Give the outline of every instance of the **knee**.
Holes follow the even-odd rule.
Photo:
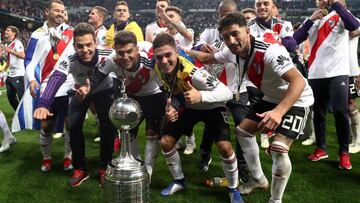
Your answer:
[[[168,152],[172,150],[175,146],[175,144],[171,141],[172,139],[168,137],[170,136],[163,136],[160,141],[161,146],[163,151],[166,152]]]
[[[221,156],[225,158],[227,158],[233,155],[234,153],[233,149],[230,142],[228,141],[219,141],[217,144],[218,150]]]

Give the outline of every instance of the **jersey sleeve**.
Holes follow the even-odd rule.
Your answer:
[[[22,43],[20,42],[22,41],[17,41],[16,45],[15,45],[14,49],[16,52],[20,52],[24,51],[24,47]]]
[[[70,72],[71,61],[76,57],[75,52],[71,51],[73,52],[70,52],[66,53],[66,55],[60,57],[60,60],[59,65],[54,67],[54,70],[58,71],[66,75],[68,75]]]
[[[214,56],[215,60],[216,60],[221,63],[232,63],[236,64],[236,56],[232,53],[228,47],[223,47],[225,48],[215,53]]]
[[[106,75],[107,75],[111,72],[115,72],[115,70],[114,70],[116,66],[116,65],[112,56],[110,57],[105,60],[98,66],[98,70],[102,73]]]
[[[282,28],[280,32],[280,36],[281,38],[288,37],[292,37],[294,33],[292,24],[290,23],[292,22],[286,21],[285,21]]]
[[[296,67],[295,66],[290,57],[288,52],[285,47],[278,44],[273,44],[266,50],[264,60],[265,64],[269,64],[275,73],[281,77],[284,74],[289,70]]]

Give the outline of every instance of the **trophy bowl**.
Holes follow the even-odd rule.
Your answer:
[[[131,98],[126,97],[122,97],[115,100],[110,108],[109,112],[109,116],[111,121],[116,128],[121,129],[122,126],[130,126],[130,129],[136,127],[139,123],[141,119],[142,115],[142,111],[139,103],[135,100]]]

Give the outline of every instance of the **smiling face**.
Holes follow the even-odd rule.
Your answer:
[[[265,21],[267,21],[271,19],[273,10],[274,8],[273,0],[256,0],[255,3],[255,9],[257,17]]]
[[[5,32],[5,36],[8,36],[5,38],[4,36],[4,41],[8,43],[14,40],[15,38],[16,33],[11,30],[11,28],[6,28]]]
[[[165,45],[154,49],[154,54],[156,61],[157,64],[160,70],[165,74],[172,74],[177,64],[178,53],[175,47],[169,45]]]
[[[238,24],[231,24],[233,25],[226,26],[221,30],[221,34],[225,43],[230,50],[233,54],[242,56],[247,54],[247,50],[249,49],[250,43],[250,30],[245,26],[240,27]]]
[[[96,46],[95,39],[93,35],[91,34],[87,34],[80,36],[76,36],[74,39],[74,47],[77,54],[83,62],[90,62],[93,58],[95,54]]]
[[[58,4],[60,3],[53,2],[50,9],[47,8],[45,11],[45,15],[47,16],[47,19],[49,26],[54,27],[56,27],[63,23],[65,18],[65,8],[63,4]]]
[[[103,20],[102,17],[97,9],[92,9],[90,12],[88,18],[89,16],[88,23],[89,23],[93,25],[96,25],[100,23],[101,24]]]
[[[130,16],[129,9],[127,6],[123,5],[119,5],[115,7],[114,14],[114,18],[115,18],[117,23],[119,24],[125,22],[127,22]]]
[[[116,56],[115,60],[118,64],[120,67],[124,68],[129,71],[131,71],[135,69],[138,63],[139,59],[139,51],[137,45],[133,43],[127,43],[129,44],[115,46]]]

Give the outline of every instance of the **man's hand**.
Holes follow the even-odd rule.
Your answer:
[[[310,20],[314,22],[315,21],[319,19],[321,19],[325,16],[323,12],[323,9],[317,9],[319,10],[315,10],[315,11],[309,18]]]
[[[263,118],[262,119],[258,125],[258,128],[260,132],[265,133],[272,132],[276,130],[276,129],[280,124],[282,120],[283,114],[275,110],[270,110],[272,111],[268,111],[261,114],[256,114],[259,118]]]
[[[84,100],[87,95],[89,94],[90,90],[90,80],[88,79],[87,78],[84,85],[76,84],[75,83],[76,94],[75,96],[80,100]]]
[[[44,120],[48,118],[48,117],[52,117],[53,115],[53,114],[49,112],[49,110],[43,107],[39,107],[41,108],[37,108],[34,112],[34,117],[35,119]]]
[[[169,18],[166,14],[164,9],[159,6],[157,6],[156,9],[156,13],[164,20],[165,24],[169,23],[170,19]]]
[[[216,52],[216,51],[211,45],[207,44],[203,44],[200,49],[200,51],[202,51],[208,53],[212,53],[212,54]]]
[[[33,80],[29,82],[31,83],[29,85],[30,91],[30,93],[33,98],[36,98],[37,94],[36,96],[36,90],[40,89],[39,88],[39,84],[35,81],[37,80]]]
[[[171,105],[171,99],[167,99],[167,102],[165,110],[167,120],[170,122],[174,122],[178,120],[178,113],[175,108]]]
[[[202,99],[201,94],[198,90],[193,87],[189,81],[187,81],[187,86],[188,86],[190,90],[189,90],[185,92],[184,93],[184,97],[186,102],[190,104],[193,104],[201,102]]]

